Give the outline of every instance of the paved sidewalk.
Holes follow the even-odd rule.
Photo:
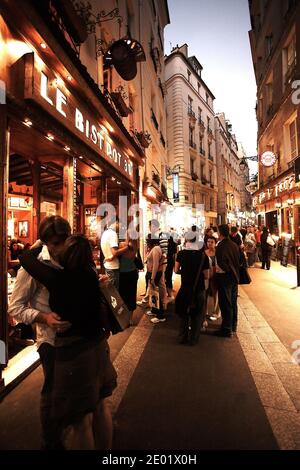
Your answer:
[[[256,307],[247,295],[244,289],[240,289],[238,337],[240,343],[266,413],[281,450],[300,450],[300,367],[292,361],[292,356]]]
[[[273,264],[270,272],[257,269],[250,270],[253,281],[251,285],[240,288],[239,307],[240,320],[237,337],[233,339],[213,337],[210,333],[215,326],[211,325],[211,330],[201,336],[199,344],[193,347],[178,345],[176,341],[178,321],[171,308],[167,322],[153,325],[140,308],[136,313],[137,326],[111,338],[110,342],[112,357],[119,376],[119,385],[111,400],[115,426],[114,449],[128,450],[133,449],[155,450],[204,449],[300,449],[299,397],[299,367],[291,362],[291,351],[285,345],[280,335],[289,336],[277,321],[277,308],[279,313],[292,296],[292,304],[295,310],[295,299],[299,297],[299,290],[290,290],[291,284],[280,278],[281,268]],[[38,449],[40,432],[39,421],[39,393],[42,381],[42,370],[38,368],[4,399],[0,406],[0,449]],[[274,317],[270,311],[274,309],[276,328],[272,325]],[[292,319],[285,323],[296,321],[292,314]]]

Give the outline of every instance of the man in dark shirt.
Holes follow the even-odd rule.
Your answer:
[[[216,332],[216,336],[231,337],[232,333],[236,332],[237,324],[237,298],[239,278],[239,269],[241,262],[241,252],[237,244],[230,240],[229,235],[229,228],[226,224],[218,226],[219,237],[220,241],[216,248],[216,257],[217,261],[216,272],[218,287],[219,304],[222,317],[222,322],[221,329]]]
[[[181,274],[181,285],[176,298],[176,313],[180,316],[179,337],[179,342],[182,344],[189,342],[190,345],[194,345],[198,342],[200,331],[203,321],[203,309],[205,298],[205,281],[208,277],[209,261],[203,250],[185,249],[178,252],[175,265],[175,272]],[[195,284],[197,274],[201,267],[201,271],[196,287]]]

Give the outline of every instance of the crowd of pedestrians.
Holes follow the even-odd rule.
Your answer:
[[[183,231],[180,237],[172,228],[169,232],[161,231],[157,220],[151,220],[145,242],[145,252],[141,256],[139,242],[129,230],[124,240],[119,240],[119,221],[114,219],[106,226],[101,238],[102,259],[105,276],[99,276],[93,259],[91,245],[84,235],[72,235],[69,223],[60,216],[50,216],[43,220],[39,229],[39,240],[28,250],[18,253],[20,266],[9,306],[10,319],[27,325],[36,324],[37,345],[44,374],[44,383],[41,394],[42,449],[110,449],[112,445],[112,421],[107,400],[117,385],[117,374],[111,362],[107,340],[110,334],[110,326],[101,285],[102,281],[108,279],[118,291],[131,313],[130,325],[134,325],[133,313],[138,305],[145,308],[145,313],[154,325],[167,321],[169,304],[175,301],[175,310],[179,317],[178,341],[182,344],[196,345],[199,340],[201,330],[205,330],[209,321],[214,321],[221,317],[220,328],[215,331],[216,336],[230,337],[236,332],[238,319],[237,302],[240,266],[251,267],[258,258],[262,261],[262,268],[270,269],[270,253],[273,241],[267,228],[248,227],[244,229],[226,224],[206,229],[204,234],[195,226]],[[145,289],[143,300],[137,302],[138,272],[145,266]],[[173,272],[181,275],[180,287],[175,299],[173,287]],[[208,304],[212,305],[210,316]]]

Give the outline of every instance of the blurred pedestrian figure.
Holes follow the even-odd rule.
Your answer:
[[[265,269],[270,270],[271,261],[270,260],[271,255],[273,246],[275,245],[275,243],[272,237],[269,232],[269,230],[267,227],[263,227],[263,229],[261,237],[261,246],[262,260],[262,264],[261,269]]]
[[[33,278],[28,272],[21,268],[18,273],[10,301],[8,313],[15,322],[29,324],[36,323],[37,341],[36,340],[44,375],[44,383],[41,392],[41,401],[40,405],[42,436],[42,448],[50,450],[56,449],[61,447],[61,443],[57,435],[56,429],[52,415],[52,396],[54,375],[55,353],[54,344],[56,331],[59,329],[61,332],[70,327],[70,322],[62,321],[57,313],[52,312],[49,303],[49,293],[47,289]],[[38,257],[41,260],[53,269],[60,269],[59,261],[59,255],[64,245],[65,240],[71,234],[71,229],[68,221],[59,216],[50,216],[43,219],[39,228],[39,236],[42,241],[37,244],[42,246],[42,250]]]
[[[55,340],[55,365],[53,375],[52,400],[52,415],[57,428],[58,435],[64,443],[67,449],[76,450],[110,449],[112,445],[112,422],[106,399],[116,386],[116,373],[110,361],[107,340],[107,311],[103,309],[102,296],[91,247],[87,238],[82,235],[73,235],[67,238],[59,256],[60,263],[63,269],[54,269],[37,259],[35,251],[31,250],[23,254],[21,258],[21,264],[31,275],[49,290],[49,304],[51,308],[62,320],[71,326],[66,330],[58,328]]]
[[[101,238],[101,249],[103,253],[104,257],[104,265],[105,271],[109,278],[111,283],[119,290],[119,277],[120,273],[119,266],[119,260],[118,256],[122,255],[126,251],[128,247],[126,242],[122,248],[119,248],[118,232],[119,230],[119,222],[117,218],[116,218],[110,222],[104,231]]]
[[[233,332],[235,332],[237,328],[238,313],[237,308],[237,299],[239,276],[239,271],[241,260],[241,253],[238,245],[231,241],[229,237],[229,230],[228,225],[224,224],[218,227],[220,240],[216,248],[216,258],[217,262],[216,267],[216,273],[218,288],[219,305],[220,307],[222,318],[222,322],[221,329],[215,333],[218,336],[231,337]]]
[[[178,252],[175,265],[175,273],[181,274],[181,286],[175,299],[176,311],[180,318],[179,334],[178,341],[182,344],[188,343],[193,346],[198,342],[202,324],[204,319],[203,316],[205,300],[205,279],[208,279],[209,261],[203,250],[195,249],[183,249]],[[191,244],[196,243],[196,238],[189,240]]]
[[[147,276],[149,284],[148,291],[148,299],[152,294],[152,292],[158,289],[159,293],[159,302],[157,306],[152,308],[146,312],[147,315],[152,316],[151,321],[153,323],[165,322],[166,320],[165,311],[166,313],[166,304],[164,303],[165,295],[165,284],[164,275],[165,257],[160,246],[160,242],[158,238],[152,238],[148,241],[150,250],[147,256]],[[163,289],[161,280],[163,279],[164,286],[164,289]]]
[[[248,267],[252,267],[254,265],[256,252],[256,241],[253,227],[248,226],[250,227],[247,227],[247,233],[245,237],[245,249],[246,255],[247,255]]]

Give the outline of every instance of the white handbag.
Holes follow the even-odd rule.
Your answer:
[[[266,241],[268,245],[273,247],[275,244],[275,243],[271,235],[269,234]]]

